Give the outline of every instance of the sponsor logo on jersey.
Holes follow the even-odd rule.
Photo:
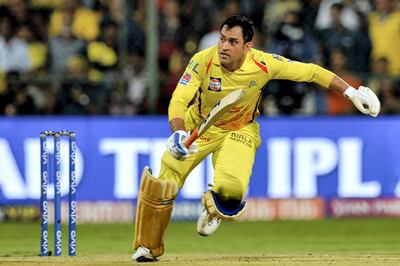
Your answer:
[[[179,83],[183,85],[187,85],[190,81],[191,79],[191,75],[187,72],[185,72],[181,78]]]
[[[218,78],[210,77],[210,81],[209,85],[208,90],[215,91],[221,91],[221,78]]]
[[[250,80],[248,84],[249,89],[250,88],[253,87],[257,85],[257,81],[255,80]]]
[[[197,69],[197,68],[199,65],[198,63],[192,60],[191,60],[188,65],[188,66],[194,73],[198,74]]]
[[[283,57],[277,54],[272,54],[273,58],[279,60],[279,61],[283,61]]]
[[[237,107],[236,106],[232,107],[229,111],[229,113],[237,113],[241,111],[242,109],[242,107]]]
[[[243,144],[248,147],[251,148],[253,147],[253,142],[251,138],[245,135],[238,133],[232,132],[230,135],[230,139]]]

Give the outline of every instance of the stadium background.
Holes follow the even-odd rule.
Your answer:
[[[261,110],[262,145],[259,150],[247,197],[251,207],[243,220],[317,220],[328,217],[400,217],[400,178],[398,146],[400,99],[400,52],[400,1],[380,0],[320,0],[254,1],[226,0],[189,1],[59,0],[0,0],[0,181],[0,221],[38,221],[39,175],[39,133],[43,130],[67,129],[76,131],[81,160],[80,179],[78,187],[78,223],[133,222],[140,170],[147,163],[157,170],[159,157],[169,133],[166,112],[172,92],[189,59],[195,52],[216,42],[221,21],[230,14],[243,13],[254,19],[256,30],[254,44],[258,49],[283,55],[291,59],[317,63],[334,71],[355,87],[367,85],[378,94],[382,104],[382,114],[375,119],[360,115],[342,95],[319,88],[312,84],[296,84],[288,82],[272,82],[265,87]],[[200,198],[213,174],[207,161],[193,173],[178,199],[173,215],[173,220],[194,220],[201,211]],[[66,207],[62,217],[66,218]]]
[[[355,87],[361,84],[367,85],[381,97],[383,114],[396,114],[399,109],[399,83],[397,77],[400,73],[399,1],[376,0],[302,0],[272,1],[257,0],[249,1],[229,0],[215,1],[161,0],[157,1],[89,0],[50,1],[46,0],[0,0],[1,25],[0,68],[0,113],[7,116],[40,114],[87,115],[105,114],[110,115],[166,114],[169,100],[174,87],[189,59],[197,51],[215,43],[218,38],[218,28],[223,19],[230,14],[243,13],[254,19],[256,30],[254,44],[256,48],[285,56],[294,60],[317,63],[334,71]],[[357,114],[350,103],[337,94],[318,89],[314,85],[285,82],[273,82],[266,87],[261,108],[264,115],[292,114],[315,115],[325,114],[332,115]]]

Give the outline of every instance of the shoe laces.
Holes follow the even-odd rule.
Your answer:
[[[213,225],[211,224],[215,223],[219,224],[221,221],[222,220],[216,217],[210,217],[210,218],[208,222],[209,225]]]

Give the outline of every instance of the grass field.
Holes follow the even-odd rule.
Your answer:
[[[188,265],[192,266],[205,265],[225,265],[229,266],[244,265],[400,265],[400,219],[342,219],[340,220],[305,221],[253,222],[224,222],[215,234],[207,238],[196,235],[194,222],[174,222],[169,226],[165,239],[166,252],[157,265]],[[72,258],[67,256],[67,238],[63,238],[63,257],[50,257],[44,258],[38,257],[39,251],[39,231],[40,227],[38,223],[0,223],[0,265],[129,265],[136,264],[130,260],[132,252],[131,243],[133,236],[133,224],[78,224],[77,233],[77,256]],[[50,239],[50,247],[53,251],[52,239]],[[67,235],[65,226],[62,232]]]

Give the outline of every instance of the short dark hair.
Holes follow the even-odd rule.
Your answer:
[[[344,4],[342,3],[334,3],[333,5],[332,3],[331,9],[335,9],[340,12],[342,12],[344,8]]]
[[[220,30],[220,32],[225,25],[230,29],[236,26],[237,26],[241,27],[243,35],[244,42],[248,42],[252,41],[252,40],[254,33],[253,21],[247,17],[243,15],[235,15],[228,17],[221,25]]]

